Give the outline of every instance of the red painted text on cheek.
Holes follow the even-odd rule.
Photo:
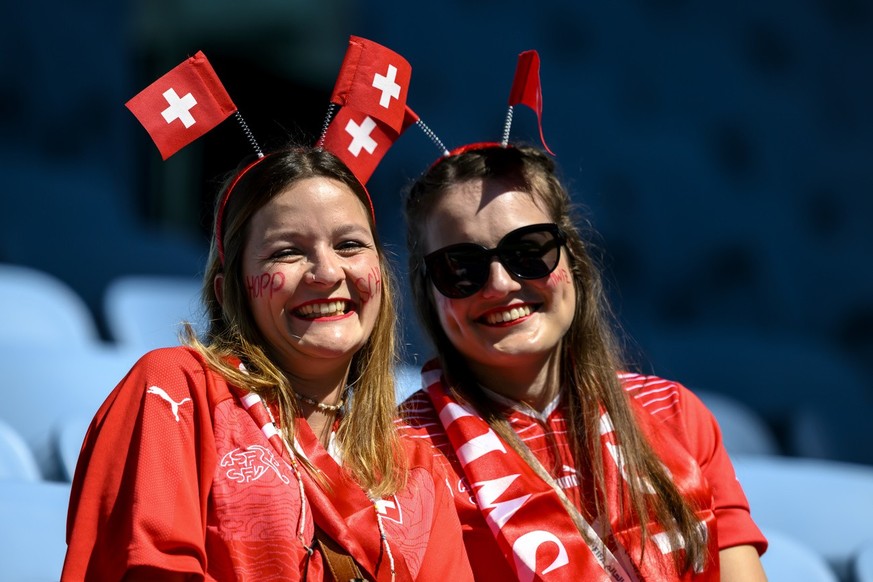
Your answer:
[[[550,273],[548,282],[550,286],[557,288],[562,284],[567,283],[572,283],[572,278],[568,272],[564,267]]]
[[[379,269],[374,266],[366,278],[360,277],[355,280],[355,285],[361,296],[362,303],[366,303],[381,290],[381,273]]]
[[[250,298],[272,297],[274,292],[279,291],[283,286],[285,281],[285,277],[283,273],[264,273],[254,276],[246,276],[246,287]]]

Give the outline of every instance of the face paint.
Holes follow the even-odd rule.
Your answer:
[[[361,297],[362,303],[366,303],[375,295],[381,291],[381,271],[377,268],[373,268],[366,278],[360,277],[355,280],[355,285]]]
[[[549,275],[549,285],[554,288],[555,288],[565,283],[570,284],[572,283],[572,279],[569,273],[565,268],[561,267]]]
[[[274,273],[263,273],[257,276],[245,276],[246,286],[249,297],[253,299],[268,296],[272,298],[274,292],[281,290],[284,284],[285,280],[284,274],[280,272]]]

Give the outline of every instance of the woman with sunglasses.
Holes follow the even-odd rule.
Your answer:
[[[557,177],[553,159],[536,148],[474,143],[441,159],[413,184],[406,203],[412,287],[418,312],[439,355],[423,367],[423,388],[403,404],[403,423],[407,433],[429,441],[447,468],[476,580],[765,580],[759,557],[767,542],[753,522],[714,419],[697,398],[677,382],[624,372],[611,328],[599,274],[571,216],[571,200]]]

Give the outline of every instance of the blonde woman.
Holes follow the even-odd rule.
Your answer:
[[[444,475],[427,449],[398,439],[392,421],[395,411],[393,375],[395,318],[391,276],[377,237],[368,193],[346,166],[330,152],[310,148],[294,148],[270,154],[238,170],[224,186],[217,207],[212,249],[206,268],[203,295],[211,324],[202,341],[190,336],[187,345],[148,352],[113,391],[97,413],[86,437],[74,479],[68,522],[68,548],[63,580],[386,580],[471,580],[471,574]]]

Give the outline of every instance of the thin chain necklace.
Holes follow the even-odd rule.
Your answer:
[[[298,400],[313,406],[318,410],[324,412],[331,412],[331,413],[339,411],[342,407],[344,403],[341,398],[336,404],[326,404],[319,402],[312,398],[304,395],[292,390],[295,396]]]

